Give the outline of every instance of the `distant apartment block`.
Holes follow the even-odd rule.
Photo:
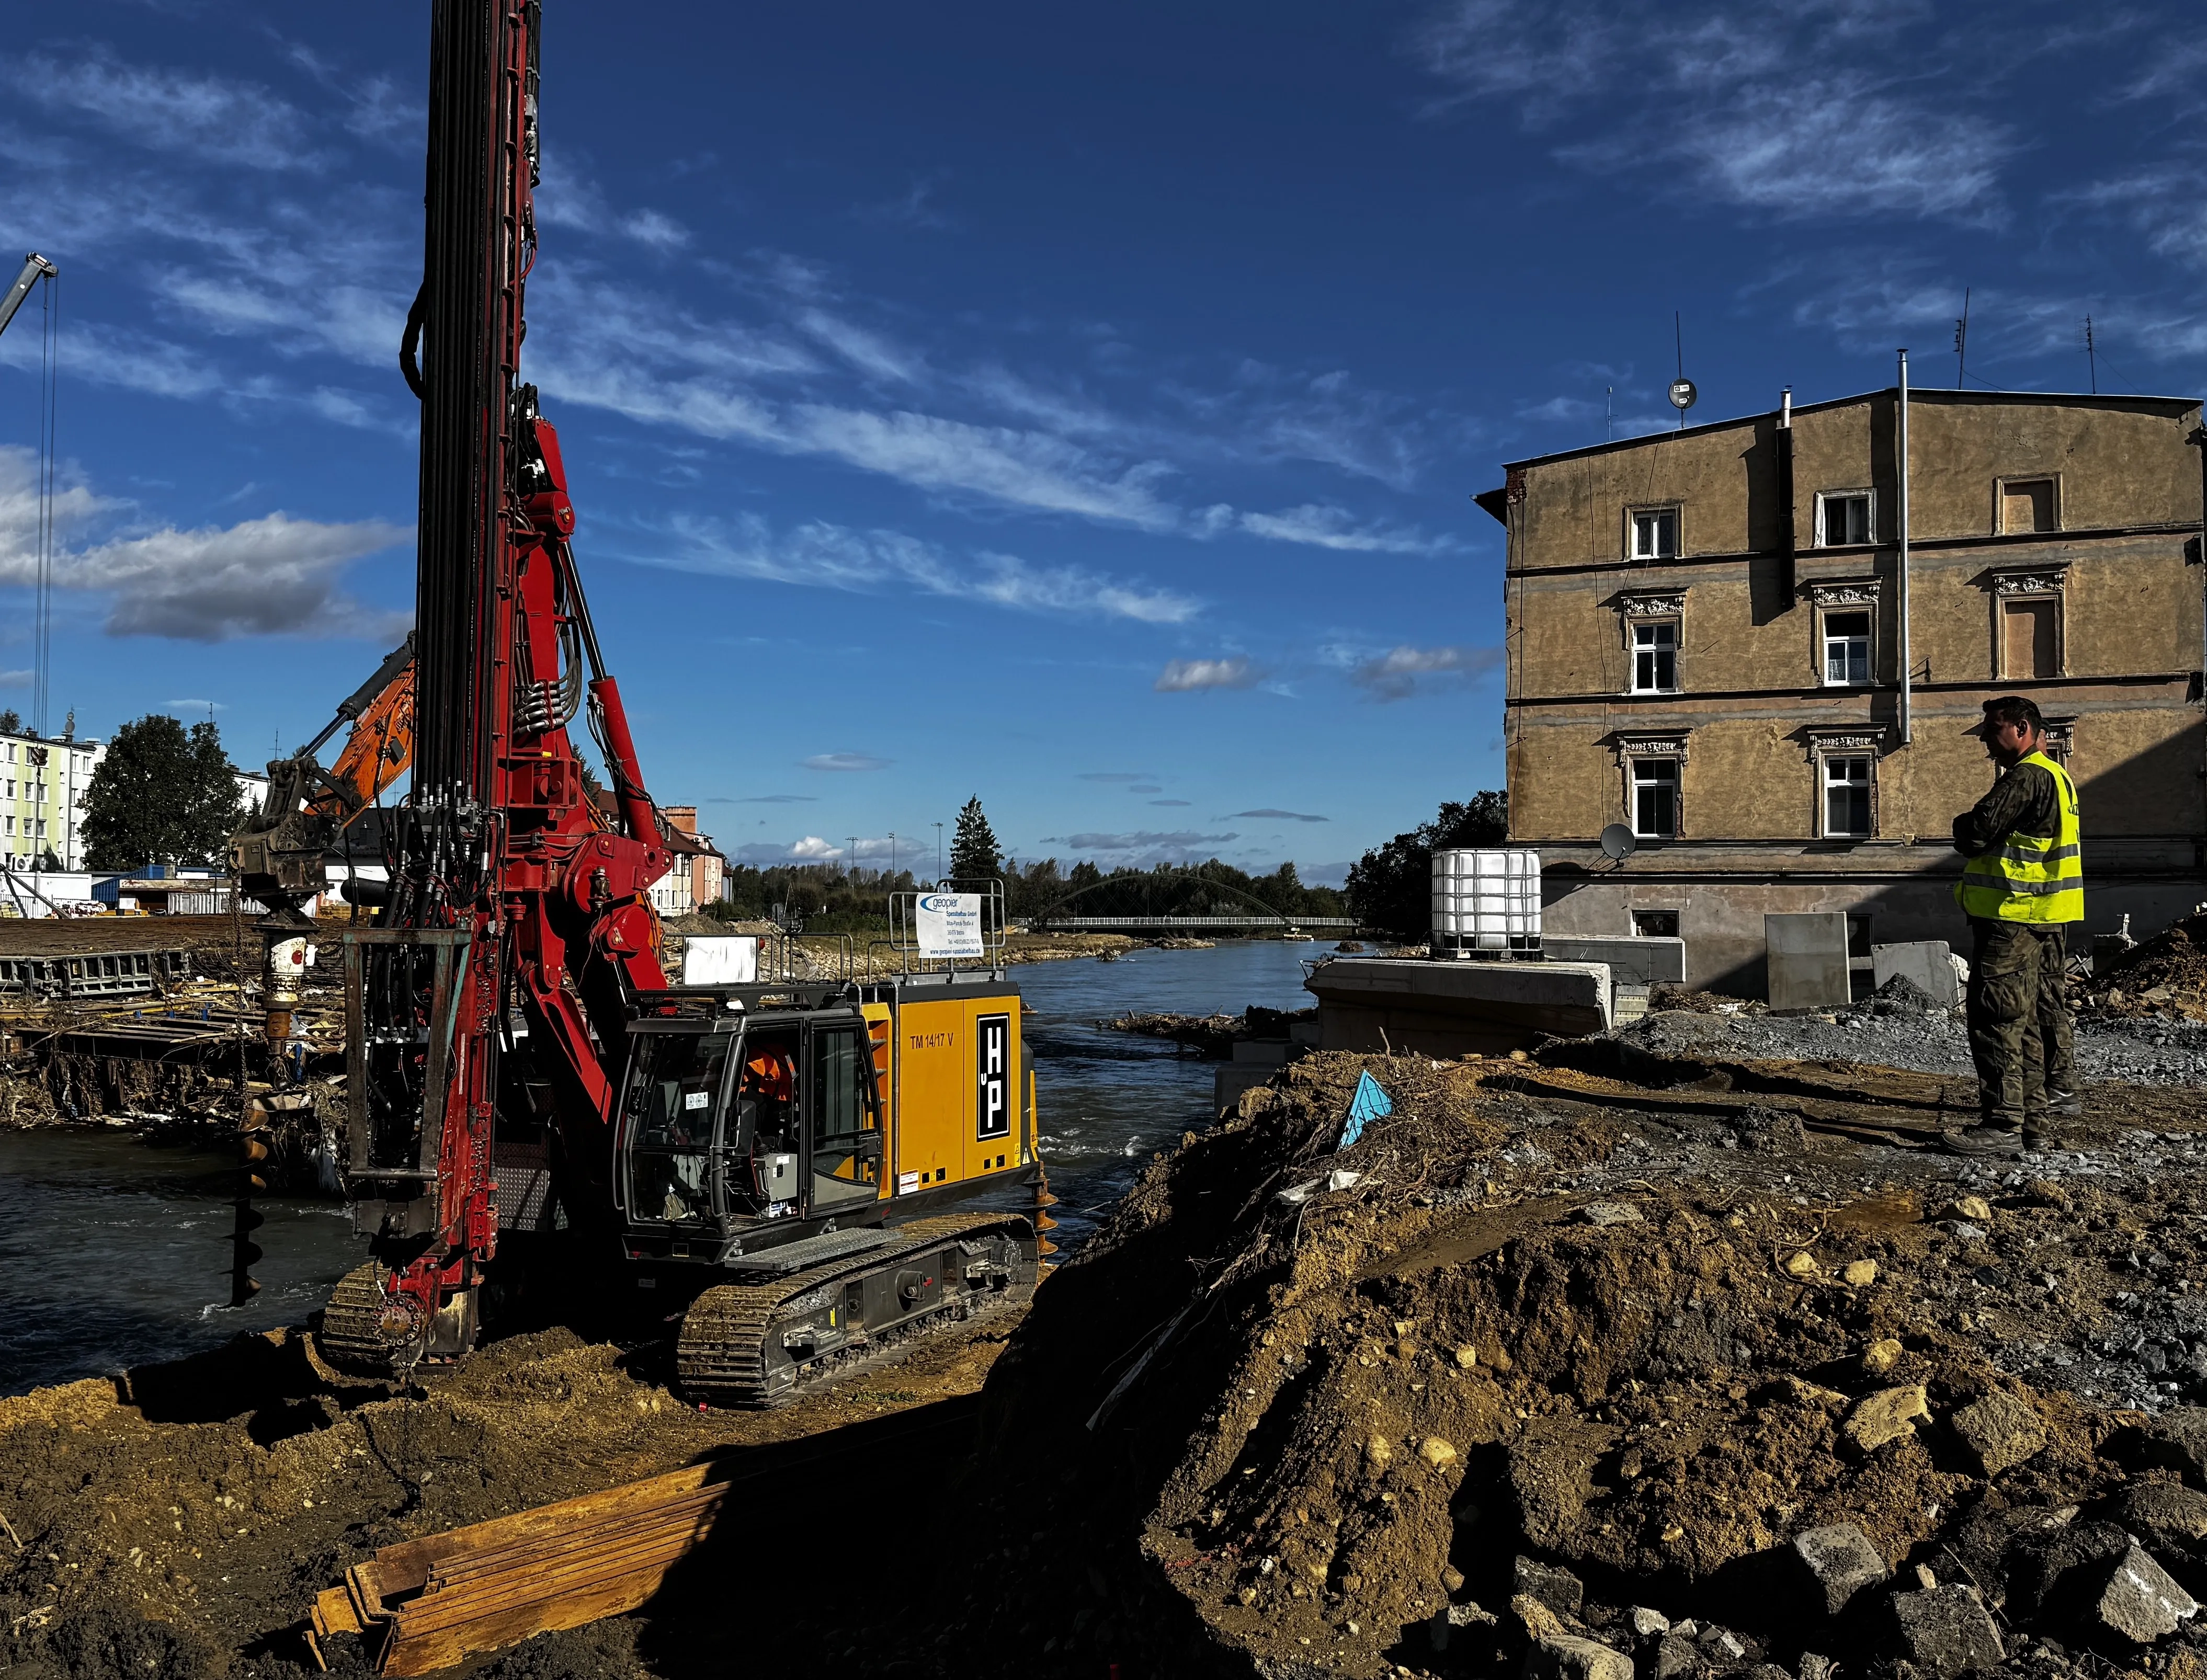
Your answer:
[[[661,808],[667,829],[666,838],[672,857],[671,870],[651,888],[652,906],[663,916],[688,914],[721,899],[725,859],[709,836],[698,833],[697,807],[670,805]]]
[[[13,870],[29,870],[52,860],[63,870],[84,869],[84,848],[81,832],[85,796],[93,771],[105,756],[105,744],[95,740],[51,740],[24,735],[0,735],[0,852]]]
[[[2203,898],[2207,730],[2203,730],[2203,466],[2198,400],[1914,390],[1908,403],[1908,552],[1903,587],[1899,390],[1889,390],[1518,462],[1479,503],[1506,527],[1506,739],[1511,842],[1543,853],[1546,929],[1556,935],[1682,934],[1692,983],[1758,991],[1766,912],[1845,911],[1857,944],[1965,935],[1948,890],[1961,862],[1950,847],[1951,819],[1984,792],[1995,774],[1974,730],[1985,699],[2013,691],[2035,698],[2081,789],[2090,930],[2157,928]],[[1621,822],[1638,848],[1621,863],[1604,855],[1598,836]]]

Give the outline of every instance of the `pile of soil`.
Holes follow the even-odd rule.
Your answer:
[[[2112,1017],[2163,1016],[2194,1021],[2207,1020],[2207,914],[2197,914],[2177,922],[2119,957],[2092,981],[2087,1002],[2097,1013]]]
[[[414,1389],[330,1380],[298,1330],[244,1338],[195,1359],[0,1400],[0,1512],[20,1546],[0,1530],[0,1671],[16,1680],[126,1675],[135,1680],[302,1675],[314,1668],[297,1629],[314,1594],[378,1547],[698,1462],[856,1426],[862,1430],[977,1390],[1007,1331],[993,1326],[934,1345],[911,1360],[777,1413],[703,1412],[674,1400],[665,1382],[663,1345],[625,1348],[559,1327],[496,1342],[460,1367],[424,1373]],[[655,1671],[631,1651],[648,1625],[561,1635],[521,1648],[477,1672],[511,1675],[642,1676]],[[728,1638],[723,1587],[679,1597],[713,1611],[723,1651]],[[853,1488],[874,1486],[880,1456],[854,1447]],[[664,1673],[699,1672],[685,1657],[673,1657]]]
[[[2130,1543],[2188,1586],[2207,1592],[2206,1417],[2177,1404],[2207,1396],[2207,1201],[2196,1095],[2102,1091],[2069,1151],[2001,1166],[1812,1131],[1782,1099],[1715,1115],[1532,1100],[1497,1089],[1509,1067],[1325,1055],[1294,1065],[1212,1133],[1153,1163],[1112,1223],[1048,1287],[989,1384],[990,1488],[968,1522],[1016,1542],[1018,1593],[939,1578],[947,1611],[926,1631],[976,1674],[1030,1672],[1038,1640],[1074,1672],[1458,1675],[1612,1671],[1562,1640],[1590,1639],[1647,1674],[1821,1672],[1812,1657],[1891,1676],[1960,1672],[1937,1630],[1993,1631],[1962,1666],[2196,1674],[2207,1617],[2143,1647],[2113,1633],[2090,1605]],[[1828,1613],[1797,1538],[1850,1524],[1875,1564],[1840,1615]],[[1369,1069],[1394,1105],[1350,1150],[1332,1153],[1359,1075]],[[879,1631],[878,1657],[911,1648],[911,1622]]]

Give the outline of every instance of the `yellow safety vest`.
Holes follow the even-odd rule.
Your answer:
[[[2033,924],[2061,924],[2081,921],[2084,914],[2078,802],[2074,783],[2064,768],[2042,753],[2034,751],[2019,762],[2043,768],[2053,776],[2058,790],[2058,833],[2051,838],[2009,833],[1992,849],[1967,861],[1955,891],[1956,900],[1969,917]]]

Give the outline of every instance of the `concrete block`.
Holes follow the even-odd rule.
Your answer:
[[[1945,941],[1924,941],[1872,946],[1873,983],[1881,988],[1896,976],[1902,978],[1949,1007],[1961,1001],[1961,987],[1953,962],[1951,948]]]
[[[1290,1043],[1310,1049],[1319,1048],[1322,1042],[1320,1023],[1314,1019],[1295,1021],[1289,1025]]]
[[[1791,1547],[1812,1594],[1826,1616],[1838,1616],[1861,1589],[1884,1581],[1890,1575],[1884,1560],[1863,1531],[1855,1523],[1844,1522],[1803,1530],[1794,1537]]]
[[[1268,1084],[1276,1069],[1263,1064],[1229,1063],[1220,1065],[1214,1073],[1214,1112],[1223,1115],[1235,1106],[1247,1091]]]
[[[2199,1612],[2200,1605],[2134,1541],[2123,1557],[2117,1561],[2092,1601],[2089,1614],[2096,1625],[2136,1644],[2148,1644],[2175,1632],[2181,1623]]]
[[[1528,1680],[1633,1680],[1634,1666],[1630,1657],[1594,1641],[1563,1633],[1542,1638],[1528,1650],[1522,1672]]]
[[[1436,1056],[1499,1053],[1531,1045],[1542,1035],[1578,1037],[1606,1031],[1612,1021],[1611,973],[1605,964],[1537,961],[1477,961],[1349,957],[1322,964],[1305,983],[1320,1003],[1321,1045],[1326,1049],[1383,1053],[1407,1051]]]
[[[1234,1063],[1275,1067],[1284,1066],[1291,1058],[1291,1054],[1297,1047],[1288,1040],[1237,1039],[1232,1044],[1231,1059]]]
[[[1947,1585],[1922,1591],[1896,1594],[1890,1605],[1902,1652],[1921,1673],[1941,1680],[1999,1666],[2005,1659],[1998,1629],[1974,1590],[1963,1585]]]
[[[1770,1007],[1781,1010],[1845,1007],[1851,1001],[1848,956],[1848,918],[1843,912],[1768,914],[1764,918]]]
[[[1659,983],[1684,983],[1686,969],[1685,941],[1679,937],[1543,936],[1543,951],[1552,960],[1606,963],[1611,967],[1613,980],[1619,985],[1650,986]]]

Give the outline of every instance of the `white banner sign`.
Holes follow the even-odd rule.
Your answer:
[[[757,977],[758,938],[752,936],[688,936],[683,950],[683,984],[689,986],[755,983]]]
[[[981,894],[930,893],[918,896],[915,920],[919,954],[923,959],[980,958],[984,954]]]

